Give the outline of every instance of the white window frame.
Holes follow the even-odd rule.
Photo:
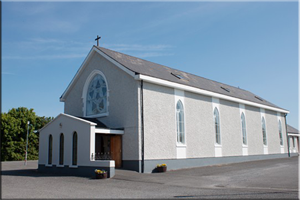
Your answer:
[[[184,110],[185,112],[184,106],[181,100],[178,100],[176,104],[176,119],[177,135],[177,143],[181,145],[185,145],[185,115]],[[177,108],[178,104],[181,104],[182,108],[183,109],[179,110]],[[182,113],[182,119],[183,123],[179,121],[180,117],[179,117]],[[180,135],[182,135],[182,141],[180,141]],[[183,127],[180,126],[182,125]]]
[[[261,129],[262,133],[261,131],[263,138],[263,144],[264,146],[268,146],[268,140],[267,133],[266,120],[264,116],[261,118]],[[265,138],[264,140],[264,136],[265,134]]]
[[[174,122],[175,130],[175,138],[174,138],[176,142],[176,158],[179,159],[185,159],[186,157],[186,149],[188,140],[187,136],[186,127],[186,111],[184,99],[185,94],[183,90],[180,90],[174,89],[174,98],[175,100],[174,105],[175,103],[174,107],[175,123]],[[177,108],[177,102],[180,100],[183,106],[184,114],[184,142],[186,143],[181,143],[177,142],[177,137],[178,139],[177,132],[177,111],[176,106]]]
[[[248,141],[247,126],[246,113],[245,109],[245,105],[243,104],[239,104],[240,115],[241,123],[241,129],[242,143],[243,147],[248,147]],[[245,130],[245,136],[246,144],[244,144],[244,138],[243,125],[242,116],[244,116]]]
[[[222,157],[222,142],[221,125],[221,115],[220,104],[220,100],[217,98],[212,97],[212,119],[213,121],[214,139],[215,153],[215,157]],[[219,133],[220,143],[219,145],[216,141],[216,136],[215,121],[214,112],[216,108],[218,110],[219,118]]]
[[[261,123],[260,129],[260,133],[262,137],[263,151],[264,154],[268,154],[268,139],[267,126],[267,122],[265,114],[265,109],[261,108],[260,109],[261,116],[260,121],[260,125]],[[265,126],[266,142],[266,146],[264,143],[263,139],[262,124],[262,120],[264,118]]]
[[[93,70],[87,78],[85,82],[82,95],[83,109],[83,116],[88,118],[103,117],[108,116],[109,114],[109,103],[108,99],[109,95],[109,88],[107,80],[104,74],[99,70]],[[90,83],[96,75],[101,75],[103,78],[106,84],[107,90],[107,100],[106,98],[107,106],[106,111],[107,112],[94,115],[87,115],[86,108],[87,94]]]

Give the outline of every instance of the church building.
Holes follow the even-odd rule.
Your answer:
[[[64,113],[59,114],[56,118],[40,130],[39,161],[39,171],[72,175],[91,176],[95,169],[104,169],[108,171],[110,178],[114,176],[115,168],[120,168],[132,170],[142,173],[149,173],[154,172],[157,164],[167,164],[168,170],[255,160],[288,157],[289,144],[287,137],[286,115],[290,112],[254,94],[245,90],[161,65],[98,46],[93,46],[83,63],[62,95],[59,100],[64,103]]]

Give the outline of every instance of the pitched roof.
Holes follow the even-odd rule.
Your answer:
[[[107,49],[102,47],[94,46],[99,50],[126,68],[136,74],[141,74],[160,79],[193,87],[216,93],[249,101],[256,103],[281,109],[283,109],[250,92],[242,89],[208,79],[192,74],[175,69],[162,65],[128,55],[118,52]]]
[[[287,124],[287,133],[299,134],[299,130],[298,130],[295,128]]]

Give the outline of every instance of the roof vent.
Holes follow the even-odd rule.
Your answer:
[[[263,101],[263,99],[257,96],[254,97],[261,101]]]
[[[229,89],[222,86],[221,87],[222,89],[228,92],[230,92],[230,90]]]
[[[175,74],[171,72],[172,75],[179,79],[183,79],[183,77],[181,75],[177,74]]]

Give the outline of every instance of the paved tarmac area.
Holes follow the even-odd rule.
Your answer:
[[[288,199],[298,199],[298,156],[289,158],[275,159],[214,166],[203,167],[169,171],[162,173],[143,174],[127,170],[116,170],[116,175],[110,179],[97,179],[67,176],[62,176],[42,174],[37,171],[37,161],[29,161],[26,167],[23,162],[2,162],[2,190],[1,194],[3,199],[14,198],[23,198],[27,199],[32,198],[67,198],[71,199],[112,198],[118,199],[125,198],[129,199],[138,198],[153,198],[162,199],[166,198],[181,199]]]

